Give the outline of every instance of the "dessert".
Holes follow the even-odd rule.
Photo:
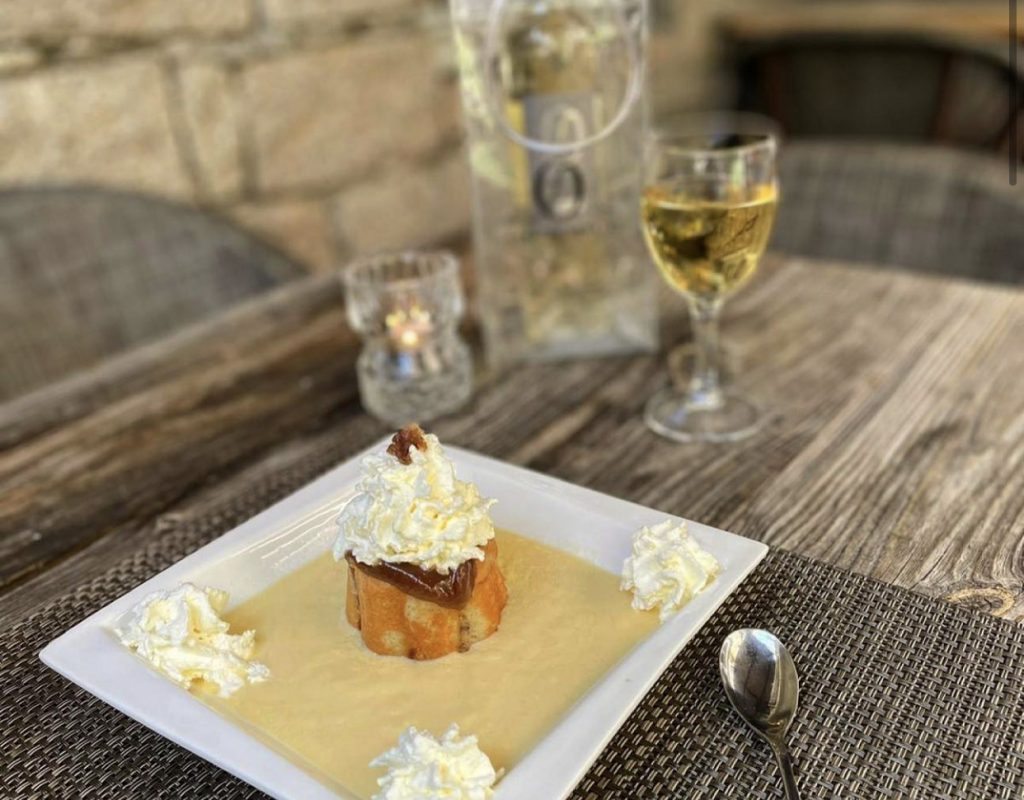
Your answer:
[[[172,591],[161,591],[150,594],[123,616],[113,629],[121,642],[147,660],[154,668],[185,688],[199,681],[215,686],[220,697],[227,697],[246,684],[266,680],[270,675],[267,667],[251,660],[255,649],[255,631],[249,630],[237,635],[229,633],[229,624],[220,617],[229,595],[219,589],[198,587],[190,583],[183,583]]]
[[[689,536],[685,522],[677,522],[670,519],[656,525],[642,528],[634,534],[631,556],[624,562],[621,589],[633,591],[632,607],[638,610],[659,609],[659,615],[662,622],[685,606],[694,596],[708,586],[721,570],[717,561]]]
[[[436,438],[411,425],[396,434],[386,452],[368,458],[356,495],[338,516],[336,496],[325,498],[252,555],[277,565],[298,554],[305,561],[221,616],[227,594],[189,584],[151,595],[117,623],[120,639],[182,686],[203,681],[219,691],[197,691],[197,698],[303,769],[330,790],[365,799],[490,798],[497,778],[517,765],[614,666],[658,628],[658,615],[636,613],[633,608],[660,608],[662,620],[707,585],[719,571],[717,562],[688,537],[684,526],[668,522],[638,531],[622,577],[544,541],[544,530],[527,537],[494,528],[489,512],[492,504],[472,484],[459,480]],[[325,521],[335,517],[340,530],[332,552],[320,552]],[[549,518],[535,514],[554,527],[554,541],[575,541],[560,532],[576,522],[556,513]],[[434,662],[424,660],[465,648],[496,630],[500,622],[503,632],[464,654]],[[338,635],[342,606],[349,622],[360,630]],[[583,512],[576,530],[585,538],[592,518]],[[254,630],[260,631],[259,663],[254,663]],[[462,736],[453,719],[475,735]],[[633,589],[632,599],[618,589]]]
[[[494,501],[482,498],[474,485],[457,479],[454,468],[435,436],[424,433],[417,425],[410,425],[396,433],[385,455],[367,457],[357,495],[346,505],[338,519],[339,532],[333,551],[335,560],[347,562],[348,574],[345,609],[347,622],[359,630],[366,647],[379,654],[426,660],[469,649],[475,643],[491,635],[499,626],[508,595],[500,565],[489,510]]]
[[[388,773],[377,781],[381,790],[372,800],[485,800],[493,795],[493,786],[499,777],[489,759],[479,748],[475,736],[460,737],[458,725],[453,723],[440,739],[411,726],[400,736],[398,745],[369,762],[371,767],[387,767]]]

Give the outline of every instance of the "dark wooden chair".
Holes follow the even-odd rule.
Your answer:
[[[214,313],[245,298],[305,274],[302,268],[225,220],[182,205],[144,195],[87,187],[19,188],[0,192],[0,400],[18,395]]]
[[[892,144],[864,144],[796,141],[783,145],[780,157],[781,200],[771,248],[788,254],[907,267],[915,270],[1024,285],[1024,192],[1008,184],[1008,165],[1004,159],[949,149]]]
[[[734,42],[740,89],[738,103],[741,109],[758,111],[776,118],[790,137],[846,137],[953,145],[992,150],[1007,149],[1012,119],[1021,109],[1010,110],[1010,92],[1014,82],[1024,79],[1021,68],[1011,62],[1006,41],[986,42],[926,33],[822,32],[781,35],[754,43]]]

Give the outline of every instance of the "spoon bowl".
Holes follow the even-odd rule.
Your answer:
[[[722,682],[729,701],[741,718],[770,745],[779,764],[788,800],[799,800],[790,754],[785,742],[785,736],[797,711],[798,699],[798,677],[792,658],[780,640],[768,631],[756,629],[740,629],[729,634],[723,642],[720,652],[719,664]]]

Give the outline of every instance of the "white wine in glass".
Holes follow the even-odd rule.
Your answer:
[[[663,187],[650,187],[645,190],[642,202],[643,229],[655,262],[670,285],[681,292],[704,296],[724,295],[742,286],[753,275],[767,244],[775,218],[776,190],[772,184],[753,189],[749,197],[735,201],[707,200]]]
[[[644,235],[656,265],[667,283],[687,299],[693,328],[695,357],[693,374],[685,392],[669,386],[650,399],[644,415],[648,425],[659,434],[681,441],[732,441],[753,433],[759,422],[759,411],[747,400],[723,390],[719,382],[718,317],[724,298],[744,285],[754,273],[770,238],[778,199],[775,160],[777,141],[771,122],[751,115],[707,115],[680,122],[669,131],[655,134],[649,144],[645,162],[645,186],[640,203]]]

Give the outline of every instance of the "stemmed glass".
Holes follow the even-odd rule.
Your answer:
[[[750,280],[765,249],[773,225],[778,196],[776,172],[777,131],[767,118],[744,114],[713,114],[688,117],[653,135],[647,145],[641,212],[645,239],[663,278],[688,302],[694,341],[693,371],[685,391],[670,385],[649,399],[644,420],[653,431],[678,441],[734,441],[756,431],[760,416],[757,408],[749,401],[721,386],[718,339],[719,317],[724,299]]]

